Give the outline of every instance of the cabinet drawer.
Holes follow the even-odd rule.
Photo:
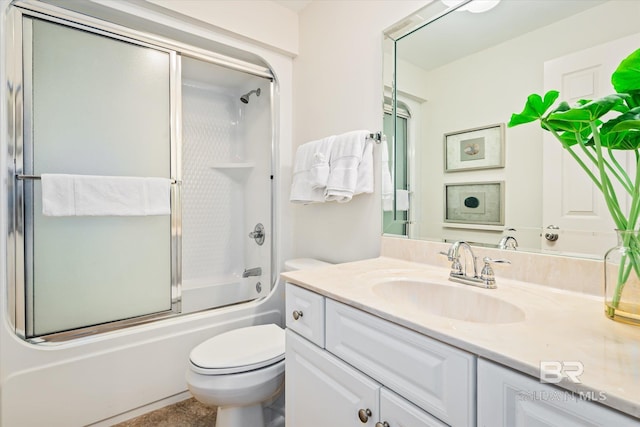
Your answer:
[[[636,427],[640,426],[640,420],[632,418],[594,402],[580,399],[580,395],[548,384],[541,384],[539,380],[503,367],[494,363],[478,359],[478,427],[523,427],[532,425],[550,427]],[[591,398],[607,398],[596,391]]]
[[[325,298],[320,295],[289,283],[286,283],[286,326],[320,347],[324,348],[325,342]]]
[[[382,319],[332,300],[327,300],[326,305],[327,326],[326,335],[326,349],[421,408],[453,426],[468,426],[475,425],[475,391],[476,363],[475,356]]]

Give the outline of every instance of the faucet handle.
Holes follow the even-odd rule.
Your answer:
[[[512,264],[508,259],[494,259],[487,257],[483,257],[484,266],[481,272],[480,279],[484,282],[487,287],[494,288],[496,287],[495,282],[495,277],[494,272],[490,264]]]
[[[482,261],[486,264],[484,265],[493,264],[511,264],[511,261],[507,259],[500,258],[496,259],[493,259],[488,257],[484,257]]]
[[[440,250],[438,254],[446,256],[448,260],[452,262],[451,267],[451,274],[458,275],[463,275],[463,270],[461,262],[460,264],[459,256],[454,256],[452,252],[452,251],[447,252],[441,251]]]

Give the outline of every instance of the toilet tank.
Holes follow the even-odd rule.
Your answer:
[[[297,258],[284,261],[284,271],[290,271],[303,270],[325,266],[333,265],[330,263],[311,258]]]

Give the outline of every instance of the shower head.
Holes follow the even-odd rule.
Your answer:
[[[249,100],[249,96],[253,93],[256,93],[256,96],[260,96],[261,92],[261,89],[259,88],[255,90],[252,90],[246,94],[240,97],[241,102],[245,103],[243,104],[248,104]]]

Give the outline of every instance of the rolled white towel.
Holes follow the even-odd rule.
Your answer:
[[[329,166],[331,150],[335,137],[333,135],[314,142],[312,150],[313,152],[310,169],[309,170],[309,181],[313,189],[322,189],[326,188],[330,170],[330,166]]]
[[[327,150],[326,145],[329,141],[327,138],[317,140],[308,142],[301,145],[297,148],[295,156],[290,197],[290,202],[300,204],[321,203],[325,201],[324,194],[328,177],[330,146]]]
[[[410,202],[409,191],[407,190],[401,189],[397,189],[396,192],[397,201],[396,202],[396,210],[399,211],[408,211],[410,206]]]
[[[360,130],[337,135],[332,146],[330,162],[330,171],[325,196],[325,201],[335,201],[343,203],[350,201],[353,195],[365,192],[373,192],[373,169],[372,148],[367,140],[370,131]],[[362,168],[362,172],[358,169]]]

